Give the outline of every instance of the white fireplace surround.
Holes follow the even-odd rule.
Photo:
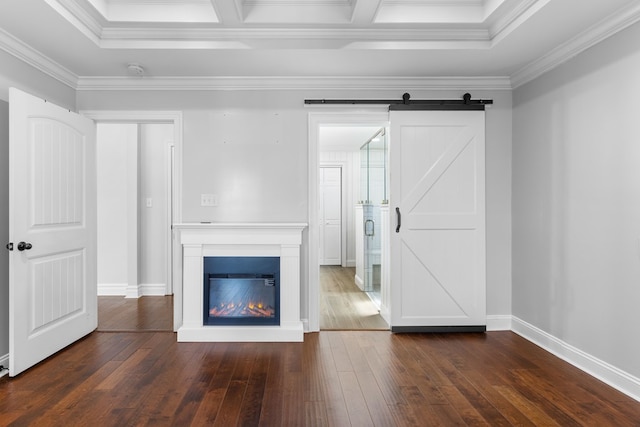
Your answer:
[[[300,317],[300,247],[302,239],[302,232],[307,225],[303,223],[187,223],[174,225],[182,250],[182,269],[183,273],[182,294],[182,322],[177,331],[177,339],[181,342],[303,342],[303,324]],[[224,326],[203,324],[203,258],[217,256],[280,257],[280,326]],[[181,304],[178,298],[174,303]]]

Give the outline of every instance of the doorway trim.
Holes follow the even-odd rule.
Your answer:
[[[183,129],[183,115],[181,111],[155,111],[133,110],[83,110],[79,113],[99,123],[147,124],[160,123],[168,123],[173,124],[173,166],[171,180],[172,201],[171,211],[172,221],[170,233],[167,237],[170,241],[167,257],[169,267],[173,272],[167,277],[173,290],[174,300],[174,331],[179,327],[177,323],[182,317],[182,272],[177,260],[182,258],[178,256],[174,237],[173,224],[182,223],[182,183]]]
[[[305,322],[305,332],[316,332],[320,330],[320,312],[319,308],[320,302],[319,263],[319,217],[318,213],[319,205],[319,169],[320,165],[319,144],[319,135],[320,127],[326,125],[366,125],[387,127],[389,119],[388,106],[378,107],[373,107],[363,110],[362,108],[333,110],[329,112],[309,112],[308,121],[308,162],[308,190],[309,198],[308,202],[309,232],[308,263],[308,317]]]

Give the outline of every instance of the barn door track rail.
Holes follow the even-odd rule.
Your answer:
[[[395,99],[316,99],[307,99],[304,101],[305,105],[389,105],[389,110],[393,110],[397,111],[404,110],[443,110],[447,111],[458,110],[484,110],[486,105],[494,104],[492,99],[471,99],[471,94],[465,93],[461,99],[443,99],[411,100],[411,95],[408,93],[404,93],[401,100]]]

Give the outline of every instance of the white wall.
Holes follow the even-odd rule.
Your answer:
[[[1,361],[9,352],[9,305],[8,301],[9,295],[9,253],[4,247],[9,241],[9,143],[9,104],[0,100],[0,362],[7,367],[6,363]]]
[[[161,295],[165,294],[168,274],[167,263],[169,227],[168,190],[170,183],[168,167],[169,155],[169,145],[172,141],[173,135],[173,124],[140,124],[140,131],[139,208],[140,253],[139,251],[140,283],[142,294],[150,294]],[[151,198],[151,206],[147,205],[147,200]]]
[[[281,221],[308,222],[308,113],[314,109],[304,107],[304,98],[386,98],[401,99],[402,91],[228,91],[78,91],[78,109],[183,110],[184,139],[183,144],[183,221]],[[472,96],[485,99],[493,98],[496,104],[487,111],[487,306],[489,315],[509,315],[511,311],[511,224],[510,217],[511,197],[510,190],[511,168],[511,95],[509,91],[476,91]],[[308,236],[303,235],[301,309],[303,318],[307,316],[307,258]],[[413,99],[428,98],[461,98],[466,91],[414,91],[407,87]],[[219,207],[200,207],[201,193],[218,194]]]
[[[138,287],[138,275],[136,266],[131,266],[130,262],[136,262],[138,246],[137,213],[137,197],[138,129],[136,124],[97,124],[97,130],[98,242],[98,295],[125,295],[129,286]]]
[[[640,24],[635,24],[536,80],[516,90],[514,94],[513,179],[513,314],[518,318],[580,350],[636,377],[640,377],[640,309],[640,140],[638,136],[640,83]]]
[[[304,115],[275,108],[261,109],[244,108],[238,109],[221,106],[218,110],[184,112],[184,139],[183,218],[184,222],[213,221],[248,222],[253,221],[304,221],[306,217],[306,119]],[[218,207],[200,207],[200,194],[214,194],[218,196]]]

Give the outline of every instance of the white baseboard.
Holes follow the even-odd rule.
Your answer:
[[[640,402],[640,378],[635,377],[587,353],[524,321],[512,315],[512,331],[532,342],[549,352],[560,358],[636,400]]]
[[[9,354],[5,354],[7,355],[0,356],[0,365],[4,366],[4,369],[0,371],[0,377],[2,377],[8,374],[9,373],[8,369],[9,365]]]
[[[486,323],[487,331],[508,331],[512,329],[512,315],[487,315],[486,319],[487,325]]]
[[[308,333],[311,332],[309,328],[309,320],[307,319],[301,319],[303,325],[303,329],[304,333]]]
[[[162,296],[166,295],[166,291],[167,285],[163,283],[158,283],[156,284],[143,284],[139,285],[140,296]]]
[[[98,296],[122,296],[126,298],[138,298],[144,296],[162,296],[166,295],[166,284],[161,283],[157,284],[151,284],[129,285],[125,283],[119,284],[98,284]]]
[[[97,289],[97,296],[123,296],[126,294],[127,284],[125,283],[121,283],[109,284],[99,283]]]
[[[356,284],[362,292],[363,290],[364,292],[364,282],[362,278],[361,278],[356,274],[354,278],[354,280]]]
[[[125,293],[124,297],[127,298],[138,298],[142,296],[141,292],[140,287],[139,285],[127,285],[126,290],[125,288]]]
[[[354,260],[347,260],[346,263],[346,267],[356,267],[356,261]]]

